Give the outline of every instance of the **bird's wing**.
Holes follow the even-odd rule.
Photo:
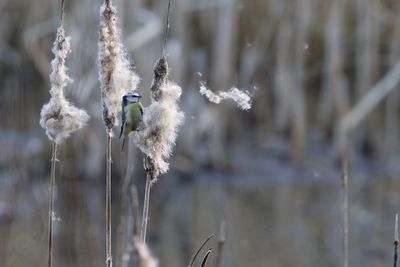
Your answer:
[[[139,102],[140,112],[143,117],[144,112],[143,109],[143,105],[140,103]]]
[[[119,138],[121,138],[123,131],[124,125],[126,120],[126,116],[125,112],[126,102],[125,104],[123,100],[122,105],[122,120],[120,133]]]

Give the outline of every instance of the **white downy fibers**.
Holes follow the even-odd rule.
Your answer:
[[[85,126],[89,118],[87,112],[72,105],[64,96],[64,88],[72,82],[72,79],[68,76],[65,64],[66,57],[70,52],[70,37],[65,37],[65,31],[61,25],[57,30],[57,34],[52,51],[55,56],[51,63],[52,71],[50,75],[50,79],[51,87],[50,91],[51,97],[49,102],[43,106],[40,115],[40,125],[44,128],[49,139],[59,144],[73,132]]]

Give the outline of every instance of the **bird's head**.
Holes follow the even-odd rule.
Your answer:
[[[127,94],[123,96],[123,102],[126,103],[136,103],[140,101],[140,98],[142,98],[138,93],[134,92],[128,92]]]

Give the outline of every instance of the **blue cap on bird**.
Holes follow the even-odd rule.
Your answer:
[[[132,102],[139,102],[140,98],[141,98],[143,97],[136,92],[129,92],[123,96],[123,101]]]

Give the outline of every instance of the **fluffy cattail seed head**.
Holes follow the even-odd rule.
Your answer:
[[[165,57],[161,57],[156,63],[154,67],[154,74],[153,83],[151,87],[152,98],[154,101],[158,101],[160,99],[162,91],[160,89],[167,81],[168,76],[169,72],[168,64]]]
[[[184,120],[184,114],[180,109],[178,105],[182,90],[179,86],[167,81],[168,70],[168,66],[165,58],[161,58],[156,64],[154,68],[154,76],[153,83],[151,87],[152,99],[152,104],[148,107],[144,109],[143,122],[145,128],[141,131],[136,131],[134,137],[135,143],[145,155],[144,164],[147,173],[154,182],[159,175],[167,172],[169,168],[167,160],[171,155],[177,136],[178,131]]]
[[[105,126],[109,129],[118,124],[118,114],[121,110],[121,97],[129,91],[134,91],[140,79],[134,71],[129,59],[120,39],[120,31],[118,26],[116,10],[112,3],[107,3],[101,7],[100,14],[101,17],[99,35],[98,51],[99,71],[99,78],[101,85],[101,91],[103,114],[103,119]]]
[[[70,52],[70,37],[65,37],[65,31],[61,25],[57,30],[57,34],[52,51],[55,56],[51,63],[52,71],[50,75],[50,79],[51,87],[50,91],[51,97],[49,103],[45,104],[42,109],[40,115],[40,125],[44,128],[49,139],[59,144],[73,132],[85,126],[89,118],[88,114],[84,110],[74,107],[64,96],[64,87],[71,83],[72,79],[68,76],[65,64],[66,57]]]

